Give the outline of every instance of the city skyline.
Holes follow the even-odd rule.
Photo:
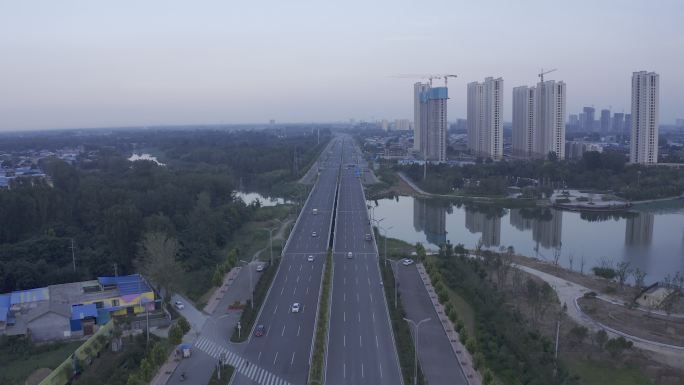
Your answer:
[[[630,111],[630,73],[647,69],[661,74],[661,123],[673,123],[684,115],[679,109],[684,79],[679,70],[684,64],[684,55],[676,46],[682,33],[678,26],[684,3],[666,0],[653,5],[637,1],[574,2],[567,5],[528,0],[523,6],[499,0],[488,5],[471,4],[392,2],[320,4],[310,2],[242,4],[238,7],[213,1],[200,8],[179,1],[119,2],[105,6],[72,1],[54,2],[30,0],[2,4],[0,15],[0,48],[7,54],[0,66],[3,88],[0,94],[0,130],[201,124],[267,123],[271,118],[279,122],[346,122],[351,118],[367,120],[411,116],[411,99],[405,92],[416,80],[392,77],[404,73],[454,72],[459,78],[452,80],[449,107],[452,117],[466,116],[466,84],[494,73],[506,79],[505,95],[510,95],[514,86],[536,83],[539,68],[559,68],[546,78],[564,80],[572,90],[566,110],[578,113],[585,105],[612,106],[614,112]],[[491,27],[487,34],[472,34],[485,19]],[[633,46],[649,46],[648,55],[636,55]],[[395,20],[380,30],[378,22],[386,17]],[[441,53],[424,57],[410,54],[417,51]],[[511,121],[511,109],[505,107],[503,121]],[[558,26],[553,16],[563,14],[565,22]],[[543,47],[543,59],[532,60]],[[532,22],[537,28],[518,28]],[[577,29],[571,20],[583,20]]]

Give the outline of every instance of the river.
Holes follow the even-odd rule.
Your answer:
[[[623,261],[647,273],[645,281],[651,283],[678,272],[684,273],[684,203],[678,201],[656,204],[618,215],[589,214],[563,211],[550,208],[537,208],[527,209],[485,206],[461,205],[443,201],[408,197],[399,197],[392,199],[382,199],[368,203],[376,220],[384,218],[380,225],[389,229],[387,235],[412,243],[421,242],[428,248],[435,249],[447,240],[454,244],[462,243],[468,248],[474,248],[480,243],[484,249],[498,250],[512,245],[516,253],[549,261],[558,260],[559,264],[569,269],[587,272],[594,266],[613,265]]]

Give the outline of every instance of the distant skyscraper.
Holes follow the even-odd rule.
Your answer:
[[[570,114],[568,120],[568,125],[571,129],[572,130],[577,130],[579,127],[579,119],[577,114]]]
[[[612,131],[620,135],[623,133],[624,115],[624,113],[615,113],[613,114],[612,123]]]
[[[601,112],[600,122],[601,126],[601,131],[602,133],[606,133],[610,130],[611,126],[611,111],[607,109],[602,109]]]
[[[535,107],[535,87],[520,86],[513,89],[513,110],[512,141],[512,151],[515,156],[526,157],[531,157],[534,152],[534,147],[535,119],[534,115]]]
[[[632,122],[630,152],[630,162],[644,164],[656,164],[658,160],[659,102],[659,75],[653,72],[640,71],[633,73],[632,82],[632,97],[631,110]]]
[[[381,122],[381,127],[383,131],[388,131],[389,127],[389,122],[385,119],[384,118]]]
[[[499,161],[503,156],[503,79],[489,77],[482,83],[473,82],[468,85],[468,134],[470,147],[476,155]]]
[[[426,136],[427,134],[425,125],[421,122],[421,106],[427,107],[421,102],[421,94],[426,91],[430,85],[422,83],[415,83],[414,86],[414,150],[424,155],[424,146],[426,143]]]
[[[405,131],[410,129],[410,120],[408,119],[395,119],[394,124],[394,129],[397,130],[401,131]]]
[[[583,130],[587,132],[592,132],[594,129],[595,110],[594,107],[585,107],[584,106],[583,111],[584,118],[582,126],[583,126]]]
[[[540,156],[546,157],[551,152],[556,154],[557,159],[561,160],[565,158],[565,131],[566,109],[566,87],[565,82],[551,80],[538,83],[535,92],[536,105],[535,114],[536,127],[535,128],[535,152]]]
[[[421,85],[418,83],[414,85],[414,92],[419,88],[419,110],[418,117],[420,152],[426,160],[442,162],[446,160],[447,134],[447,111],[448,89],[445,87],[432,87],[429,85]]]
[[[631,135],[631,129],[632,121],[631,114],[625,114],[624,117],[623,129],[624,133],[624,137],[622,138],[622,142],[625,143],[627,142],[627,137],[628,139]]]
[[[578,120],[579,118],[578,126],[579,130],[584,131],[584,128],[585,116],[583,112],[578,114]]]

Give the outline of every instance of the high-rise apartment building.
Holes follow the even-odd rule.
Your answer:
[[[592,132],[594,129],[595,111],[594,107],[584,107],[583,110],[584,118],[582,126],[584,131],[588,132]]]
[[[579,127],[579,119],[577,114],[570,114],[568,118],[568,122],[567,126],[568,126],[570,130],[577,130]]]
[[[498,160],[502,159],[503,155],[503,79],[489,77],[482,83],[475,82],[468,84],[468,92],[467,109],[468,139],[469,147],[475,155]]]
[[[414,98],[417,97],[418,105],[414,105],[414,148],[419,150],[424,159],[431,161],[437,161],[441,162],[446,161],[447,133],[447,111],[448,89],[445,87],[432,87],[428,84],[416,83],[414,86]]]
[[[426,142],[426,127],[422,124],[421,119],[421,107],[422,105],[421,100],[421,96],[423,92],[427,91],[429,85],[427,84],[418,82],[414,84],[414,122],[413,126],[414,132],[414,150],[424,154],[423,147]]]
[[[622,140],[623,143],[627,143],[627,138],[631,137],[632,115],[630,114],[625,114],[624,119],[623,128],[624,134]]]
[[[610,131],[611,125],[611,111],[608,109],[602,109],[601,111],[600,122],[600,126],[601,132],[605,134],[609,131]]]
[[[535,151],[539,156],[546,157],[550,153],[555,153],[557,159],[561,160],[565,158],[565,131],[566,109],[566,87],[565,82],[551,80],[538,83],[535,92],[536,105],[535,112]]]
[[[624,126],[624,113],[615,113],[613,114],[612,123],[612,131],[619,135],[621,135],[623,131]]]
[[[632,77],[631,130],[630,159],[630,163],[651,164],[656,164],[658,159],[659,103],[659,75],[653,72],[639,71],[641,72],[634,72]]]
[[[536,106],[535,91],[535,87],[520,86],[513,89],[513,106],[512,143],[512,151],[514,156],[523,157],[529,157],[533,156],[534,150],[534,136],[536,123],[534,113]]]

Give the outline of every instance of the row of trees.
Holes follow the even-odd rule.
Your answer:
[[[423,165],[395,166],[408,175],[428,192],[444,194],[457,190],[474,195],[504,195],[508,186],[526,187],[534,180],[539,181],[542,186],[538,190],[543,193],[543,186],[549,186],[613,191],[619,196],[629,200],[651,199],[681,195],[684,191],[684,170],[665,167],[649,167],[638,165],[628,165],[624,155],[616,152],[607,151],[602,153],[588,151],[581,160],[573,161],[541,160],[507,161],[450,167],[446,165],[429,165],[427,172],[427,178],[423,180]]]
[[[192,131],[167,131],[160,133],[140,132],[93,137],[96,144],[86,144],[87,153],[73,165],[54,158],[43,159],[40,165],[50,177],[53,185],[24,185],[14,189],[0,191],[0,228],[0,292],[37,287],[106,275],[124,274],[136,271],[136,263],[145,253],[144,241],[149,237],[169,241],[164,247],[174,249],[173,257],[180,265],[180,269],[171,269],[173,273],[201,272],[201,282],[210,285],[214,266],[225,261],[225,248],[233,233],[254,215],[259,205],[247,205],[233,194],[241,180],[267,180],[274,183],[293,181],[303,172],[307,160],[312,158],[320,151],[313,134],[291,135],[285,138],[266,132]],[[169,160],[167,167],[148,161],[129,162],[119,149],[133,145],[158,146]],[[293,173],[291,169],[295,151],[299,154],[300,173]],[[198,154],[207,152],[208,147],[216,157],[201,158]],[[19,138],[17,146],[25,146],[26,138]],[[51,143],[41,139],[35,139],[39,143]],[[270,150],[280,155],[272,158]]]

